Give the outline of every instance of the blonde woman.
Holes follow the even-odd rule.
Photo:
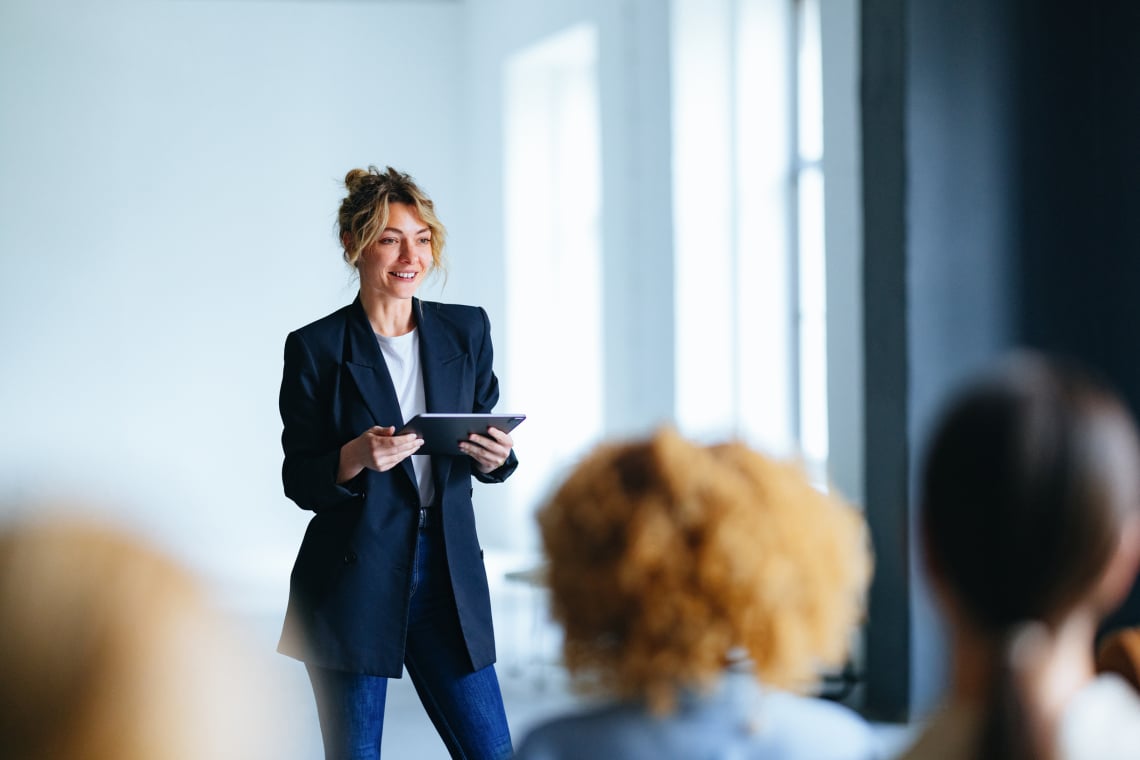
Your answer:
[[[328,760],[379,759],[388,680],[407,670],[438,733],[453,757],[491,759],[508,757],[513,749],[494,665],[496,658],[488,583],[472,505],[472,480],[501,483],[518,467],[510,434],[494,429],[470,436],[459,455],[416,455],[423,441],[414,434],[397,435],[403,424],[421,412],[491,412],[499,396],[488,317],[483,308],[419,300],[415,295],[425,279],[442,268],[445,231],[427,194],[404,172],[373,167],[348,171],[338,217],[344,259],[358,274],[359,292],[354,302],[287,335],[280,395],[284,493],[312,516],[295,562],[280,651],[305,662],[314,690]]]

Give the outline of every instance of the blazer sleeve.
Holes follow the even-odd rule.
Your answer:
[[[311,352],[300,333],[293,332],[285,339],[284,366],[279,399],[280,414],[283,422],[282,443],[284,458],[282,477],[285,494],[301,508],[317,511],[341,505],[348,500],[360,497],[351,487],[354,481],[342,485],[336,483],[341,443],[333,440],[330,433],[331,385],[336,379],[332,377],[322,377]]]
[[[483,331],[476,355],[476,386],[473,412],[486,413],[492,412],[499,397],[498,382],[493,370],[493,350],[490,332],[490,322],[485,310],[479,306],[479,311],[483,324]],[[476,468],[472,468],[472,473],[477,480],[488,483],[502,482],[514,472],[518,465],[518,459],[513,449],[502,466],[488,473],[482,473]]]

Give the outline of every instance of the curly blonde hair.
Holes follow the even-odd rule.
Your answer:
[[[564,659],[580,690],[599,691],[624,699],[644,699],[657,713],[670,710],[682,690],[710,685],[738,651],[748,655],[757,678],[772,686],[802,688],[813,681],[821,666],[840,664],[848,651],[850,632],[861,616],[872,563],[862,516],[839,498],[816,490],[798,467],[768,459],[738,442],[702,447],[665,428],[644,441],[600,445],[579,465],[538,514],[555,617],[564,628]]]

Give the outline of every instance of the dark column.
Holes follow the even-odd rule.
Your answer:
[[[993,0],[923,0],[916,2],[869,0],[863,4],[863,118],[867,513],[876,547],[877,571],[871,594],[867,642],[866,713],[877,718],[902,720],[927,711],[944,689],[947,666],[943,628],[924,578],[918,542],[915,487],[925,438],[948,391],[1014,343],[1018,295],[1009,252],[1014,242],[1016,112],[1013,105],[1014,58],[1008,43],[1013,29],[1009,10]]]
[[[905,42],[905,0],[864,0],[862,12],[862,128],[863,132],[865,396],[866,509],[876,554],[876,570],[870,593],[865,655],[867,712],[880,720],[904,719],[909,701],[909,582],[907,498],[908,466],[906,300],[906,175],[904,134]]]

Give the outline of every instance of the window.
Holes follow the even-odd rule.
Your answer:
[[[797,0],[796,5],[796,65],[794,69],[796,101],[795,159],[796,257],[797,313],[798,437],[805,460],[819,478],[824,476],[829,453],[827,386],[827,277],[824,233],[823,108],[821,32],[818,0]]]
[[[823,221],[822,102],[818,0],[677,0],[673,7],[674,220],[676,245],[677,420],[684,432],[701,437],[738,436],[774,454],[802,453],[814,473],[823,476],[828,456],[826,357],[826,298]]]
[[[601,241],[600,236],[601,188],[599,99],[596,68],[597,36],[594,26],[578,25],[523,50],[508,61],[505,74],[505,206],[507,301],[507,337],[512,347],[507,368],[512,408],[527,412],[526,448],[543,454],[532,458],[511,479],[510,500],[515,515],[527,515],[565,466],[602,435]],[[516,520],[517,525],[530,525],[530,520]],[[566,361],[568,349],[574,361]]]

